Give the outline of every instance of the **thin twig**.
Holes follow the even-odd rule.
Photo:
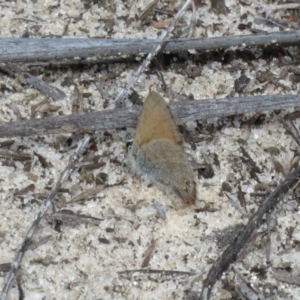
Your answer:
[[[51,97],[54,100],[60,100],[65,98],[66,97],[65,93],[60,90],[57,88],[50,85],[42,80],[39,79],[26,72],[25,72],[16,66],[11,64],[0,64],[0,69],[6,72],[11,75],[12,73],[16,73],[22,78],[20,79],[27,83],[31,85],[41,92],[47,96]]]
[[[165,30],[161,36],[159,44],[153,46],[153,49],[149,52],[147,56],[144,60],[143,62],[131,78],[124,88],[122,88],[109,107],[112,108],[121,100],[122,100],[129,90],[138,79],[143,72],[144,72],[151,62],[154,57],[162,48],[164,43],[169,35],[173,30],[177,22],[187,8],[190,4],[191,0],[187,0],[185,3],[174,17],[171,24],[166,31]]]
[[[173,270],[164,270],[146,269],[137,269],[135,270],[127,270],[118,272],[119,275],[130,275],[135,273],[148,274],[159,274],[167,276],[171,276],[175,275],[176,276],[180,275],[185,276],[193,276],[196,274],[192,272],[181,271]]]
[[[188,38],[192,38],[195,31],[195,28],[197,20],[197,15],[196,8],[194,2],[194,1],[191,2],[192,10],[192,16],[190,21],[189,30],[187,37]]]
[[[242,297],[247,297],[247,299],[252,300],[256,299],[257,300],[266,300],[264,296],[253,286],[251,286],[244,276],[239,272],[237,268],[235,268],[233,269],[237,276],[239,283],[239,285],[235,288],[237,288]]]
[[[64,210],[52,212],[49,216],[52,220],[59,221],[60,221],[67,224],[75,224],[73,223],[82,224],[92,224],[97,226],[105,219],[101,218],[97,218],[73,212],[74,211],[64,209]]]
[[[78,160],[79,156],[83,151],[85,147],[88,143],[91,137],[87,135],[78,143],[78,145],[72,156],[71,156],[67,165],[53,188],[45,202],[44,206],[37,215],[31,227],[28,231],[22,243],[20,244],[18,252],[14,260],[11,265],[11,268],[5,280],[5,283],[1,295],[0,300],[4,300],[7,299],[8,293],[13,282],[16,277],[16,274],[20,265],[23,256],[25,252],[28,245],[36,231],[38,226],[43,218],[46,212],[52,204],[52,203],[60,188],[63,182],[67,179],[71,172],[73,168],[76,161]]]
[[[140,107],[131,107],[122,109],[108,110],[80,115],[59,116],[33,120],[29,120],[18,122],[0,123],[0,138],[4,137],[42,135],[56,133],[67,133],[85,131],[91,132],[116,128],[131,127],[135,127],[140,111]],[[214,117],[222,117],[273,110],[278,109],[294,108],[300,105],[300,95],[270,95],[268,96],[257,96],[241,97],[221,99],[210,99],[190,101],[184,101],[172,102],[170,106],[173,116],[177,122],[203,120]]]
[[[236,201],[230,196],[226,193],[225,194],[227,197],[231,205],[245,217],[249,218],[248,217],[248,215],[244,208]]]
[[[300,167],[299,167],[285,179],[265,200],[262,205],[257,211],[250,219],[248,223],[244,228],[235,238],[233,242],[222,254],[213,265],[210,270],[206,278],[203,282],[203,287],[201,295],[199,300],[206,300],[210,299],[211,290],[216,282],[221,276],[236,259],[238,254],[248,241],[255,229],[259,228],[263,221],[263,216],[267,213],[271,213],[284,195],[288,193],[290,189],[294,187],[298,182],[300,178]]]
[[[0,62],[30,62],[58,60],[77,58],[84,58],[96,56],[118,56],[131,55],[151,52],[152,49],[162,42],[157,39],[102,39],[80,38],[51,38],[47,39],[41,38],[28,39],[20,38],[0,38]],[[272,44],[278,44],[284,46],[300,45],[300,30],[293,31],[266,33],[262,33],[250,35],[243,35],[195,39],[182,38],[180,39],[169,39],[164,42],[163,48],[163,52],[178,52],[187,51],[192,49],[202,51],[221,49],[227,49],[233,47],[262,46],[263,47]]]

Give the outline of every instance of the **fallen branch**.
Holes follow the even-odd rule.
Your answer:
[[[84,58],[96,56],[117,56],[138,54],[151,52],[154,46],[159,46],[160,39],[116,39],[68,38],[32,38],[28,39],[18,38],[0,38],[0,62],[31,62],[56,60],[60,60],[68,58]],[[207,51],[207,50],[226,49],[233,47],[260,46],[265,46],[269,44],[278,44],[285,46],[299,45],[300,41],[300,31],[287,31],[285,32],[262,33],[258,34],[194,39],[189,38],[171,39],[165,41],[163,49],[163,52],[178,52],[190,50]]]
[[[51,117],[41,119],[4,123],[0,124],[0,138],[4,137],[23,136],[42,135],[56,133],[89,132],[126,127],[135,127],[137,123],[137,119],[140,111],[140,107],[133,107],[129,108],[108,110],[80,115],[74,115]],[[170,107],[175,119],[179,122],[190,120],[202,120],[214,117],[223,117],[242,114],[290,108],[300,106],[300,95],[272,95],[270,96],[257,96],[241,97],[221,99],[212,99],[189,101],[185,101],[171,102]]]
[[[257,211],[250,219],[248,223],[238,234],[235,238],[232,244],[227,247],[227,248],[212,266],[206,278],[203,282],[203,287],[201,295],[199,300],[206,300],[210,299],[210,294],[212,289],[214,285],[221,276],[236,259],[239,252],[246,244],[250,237],[257,228],[262,224],[263,220],[263,216],[267,213],[271,213],[284,195],[288,193],[290,189],[296,185],[300,179],[300,167],[299,167],[285,179],[265,200],[262,205]]]

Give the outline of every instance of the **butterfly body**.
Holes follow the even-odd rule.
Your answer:
[[[162,97],[157,92],[150,92],[144,104],[139,120],[133,142],[130,152],[130,156],[133,168],[140,174],[145,175],[151,180],[158,183],[167,188],[173,191],[180,196],[183,201],[189,204],[194,204],[196,197],[196,185],[194,179],[194,174],[192,169],[181,146],[183,141],[166,103]]]

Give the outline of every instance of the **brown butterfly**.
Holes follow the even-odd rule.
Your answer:
[[[151,91],[145,101],[139,119],[132,146],[129,152],[129,156],[133,167],[139,174],[146,175],[149,179],[162,185],[178,194],[185,203],[190,204],[194,204],[196,199],[196,186],[194,173],[181,146],[183,141],[169,109],[163,98],[156,92]]]

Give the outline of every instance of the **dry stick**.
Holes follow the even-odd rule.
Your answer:
[[[155,47],[161,43],[159,39],[102,39],[80,38],[64,38],[60,39],[56,38],[51,39],[37,38],[32,39],[14,38],[0,38],[0,62],[31,62],[57,60],[76,57],[80,58],[84,58],[96,56],[120,56],[144,53],[152,52],[154,45]],[[179,52],[194,49],[200,51],[204,51],[218,49],[227,49],[233,47],[260,46],[265,46],[269,44],[279,44],[283,46],[288,46],[299,45],[300,41],[300,31],[292,31],[254,34],[252,35],[242,35],[221,37],[194,39],[185,38],[177,39],[169,39],[164,42],[163,48],[163,52]]]
[[[49,213],[49,217],[53,220],[58,221],[64,222],[62,223],[72,224],[76,223],[81,224],[92,224],[97,226],[105,219],[101,218],[97,218],[81,214],[78,214],[72,211],[68,210],[60,210],[62,211],[57,211],[50,214]]]
[[[64,170],[61,174],[57,182],[53,188],[46,201],[44,207],[40,211],[36,217],[31,227],[28,231],[22,243],[20,244],[18,252],[14,260],[11,265],[11,269],[7,275],[5,282],[4,287],[1,294],[0,300],[5,300],[7,297],[11,286],[15,278],[23,256],[25,252],[28,245],[37,229],[37,228],[40,223],[46,212],[52,204],[53,201],[63,182],[67,179],[71,172],[73,167],[79,156],[83,151],[85,147],[88,143],[90,138],[87,134],[79,143],[76,149],[73,154],[70,158],[68,163]]]
[[[108,110],[80,115],[59,116],[33,120],[29,120],[18,122],[0,123],[0,138],[4,137],[23,136],[41,135],[55,133],[67,133],[83,131],[95,131],[126,127],[135,127],[140,110],[140,108],[134,107],[129,108]],[[227,116],[280,109],[292,108],[300,106],[300,95],[270,95],[266,96],[257,96],[241,97],[222,99],[212,99],[189,101],[183,101],[173,102],[169,105],[177,122],[192,120],[202,120],[214,117],[223,117]]]
[[[60,90],[57,88],[50,85],[42,80],[39,79],[26,72],[25,72],[16,66],[9,64],[0,64],[0,69],[1,69],[11,75],[12,73],[16,73],[20,75],[22,80],[28,84],[32,85],[34,87],[41,92],[50,97],[54,100],[60,100],[65,98],[66,97],[65,93]]]
[[[127,270],[118,272],[119,275],[130,275],[135,273],[148,274],[158,274],[168,276],[173,276],[173,275],[177,276],[181,275],[182,276],[192,276],[196,275],[192,272],[181,271],[173,270],[166,270],[148,269],[137,269],[135,270]]]
[[[199,300],[206,300],[210,299],[210,294],[213,287],[216,282],[221,276],[236,259],[239,252],[245,245],[252,234],[263,222],[263,216],[267,213],[271,213],[279,202],[282,197],[292,188],[297,184],[300,178],[300,166],[295,171],[288,176],[265,200],[262,205],[257,211],[250,219],[248,223],[241,232],[238,233],[233,242],[223,253],[219,258],[213,265],[210,270],[206,278],[203,283],[203,287],[201,295]]]
[[[137,70],[130,79],[129,81],[124,88],[121,89],[121,90],[112,102],[110,106],[110,108],[114,108],[115,104],[122,100],[129,90],[149,65],[154,57],[162,48],[163,44],[167,38],[174,28],[178,20],[183,14],[184,12],[190,4],[192,0],[187,0],[180,10],[178,12],[174,17],[172,23],[168,28],[168,29],[164,31],[160,39],[160,40],[159,44],[155,45],[151,51],[144,60],[143,62]]]

